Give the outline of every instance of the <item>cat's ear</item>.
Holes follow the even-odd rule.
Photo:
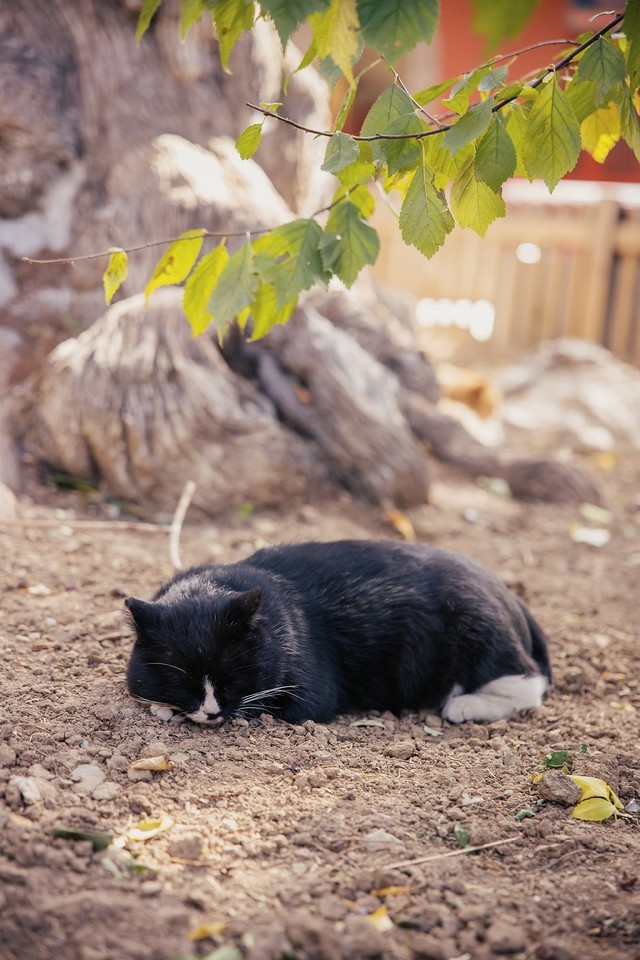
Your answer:
[[[158,618],[156,604],[130,597],[125,599],[124,603],[130,613],[136,627],[143,631],[156,624]]]
[[[229,603],[228,610],[233,619],[242,623],[248,623],[250,619],[254,616],[259,606],[261,598],[261,587],[255,587],[233,598]]]

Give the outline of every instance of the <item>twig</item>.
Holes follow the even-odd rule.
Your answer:
[[[64,526],[71,526],[86,530],[99,531],[157,532],[164,533],[171,528],[169,524],[156,524],[144,522],[126,521],[113,521],[109,520],[101,521],[92,521],[65,518],[58,520],[46,518],[31,518],[25,517],[21,518],[4,519],[0,521],[0,527],[16,527],[31,526],[35,528],[54,529]]]
[[[186,482],[176,508],[172,521],[169,534],[169,546],[170,558],[175,571],[181,570],[183,566],[180,558],[179,545],[180,535],[183,523],[188,509],[196,489],[196,485],[194,481],[190,480]]]
[[[452,851],[448,851],[444,853],[427,856],[385,865],[382,869],[388,870],[395,869],[407,866],[420,864],[458,856],[515,842],[521,838],[519,835],[514,837],[506,838],[480,845],[467,847]]]

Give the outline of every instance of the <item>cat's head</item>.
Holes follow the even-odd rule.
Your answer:
[[[244,700],[260,688],[257,684],[260,617],[258,612],[261,596],[259,587],[223,597],[196,598],[182,595],[174,596],[170,590],[151,603],[130,597],[125,601],[136,632],[136,639],[128,667],[127,682],[129,691],[135,698],[166,709],[154,711],[166,719],[189,719],[201,723],[209,723],[242,712]]]

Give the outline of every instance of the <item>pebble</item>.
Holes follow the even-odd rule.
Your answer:
[[[7,744],[3,743],[0,746],[0,767],[9,767],[15,764],[17,757],[16,751]]]
[[[100,801],[109,801],[115,799],[120,794],[121,790],[120,786],[116,783],[111,781],[105,781],[97,786],[92,792],[93,799]]]
[[[524,950],[527,942],[527,938],[516,917],[511,918],[503,917],[492,922],[486,932],[486,941],[496,954],[513,954]]]
[[[396,848],[400,848],[404,845],[401,840],[392,834],[386,831],[382,827],[369,832],[363,836],[362,841],[370,851],[384,851]]]
[[[537,786],[538,794],[542,799],[567,806],[572,806],[579,801],[582,793],[580,787],[564,773],[560,770],[548,769],[543,772],[542,778]]]
[[[417,754],[417,747],[415,741],[411,740],[406,740],[391,744],[384,749],[384,755],[392,758],[405,760],[410,758]]]
[[[165,755],[169,752],[169,746],[164,741],[158,740],[152,740],[140,750],[140,757],[144,758]]]
[[[204,842],[202,836],[197,834],[193,834],[173,839],[170,843],[168,848],[169,856],[174,859],[195,861],[200,859],[202,855]]]
[[[137,770],[129,768],[127,771],[127,774],[129,781],[134,782],[143,781],[147,781],[152,779],[152,772],[148,770]]]
[[[80,764],[71,771],[71,779],[77,783],[76,792],[90,793],[105,780],[105,775],[102,769],[96,765],[92,764]]]

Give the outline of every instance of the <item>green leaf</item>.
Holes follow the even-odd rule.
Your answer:
[[[189,277],[185,286],[183,300],[183,309],[192,329],[194,336],[198,336],[206,330],[213,316],[207,308],[213,292],[221,274],[229,259],[224,241],[213,250],[203,256]]]
[[[474,106],[448,129],[445,134],[443,143],[452,155],[472,140],[481,136],[488,127],[492,116],[493,98],[490,98]]]
[[[221,342],[233,321],[239,313],[252,303],[259,279],[253,268],[254,264],[254,253],[250,243],[246,242],[224,265],[206,308],[213,317]]]
[[[597,108],[595,98],[595,85],[591,82],[584,82],[574,79],[567,86],[565,92],[571,106],[578,122],[582,123],[587,116],[594,112]]]
[[[356,208],[363,219],[369,219],[375,210],[375,201],[369,189],[364,186],[358,186],[347,190],[342,184],[332,199],[332,208],[338,204],[341,200],[348,199]]]
[[[328,0],[260,0],[260,5],[263,13],[267,15],[273,22],[279,35],[283,48],[286,46],[288,40],[298,25],[306,21],[311,14],[327,10]]]
[[[151,278],[144,289],[146,304],[152,292],[159,287],[166,285],[173,285],[181,283],[189,274],[198,257],[202,246],[204,230],[198,229],[185,232],[169,246],[159,261]]]
[[[135,41],[139,43],[142,37],[148,29],[152,18],[160,5],[161,0],[143,0],[142,7],[138,20],[135,33]]]
[[[539,766],[539,769],[559,769],[561,770],[566,767],[570,768],[572,764],[567,750],[555,750],[547,753],[544,759]]]
[[[349,200],[345,200],[332,209],[320,245],[320,250],[325,269],[333,271],[344,283],[347,287],[351,286],[364,266],[375,262],[379,252],[379,239],[376,231],[362,219],[356,206]]]
[[[379,134],[387,133],[393,123],[401,118],[404,125],[409,128],[405,132],[418,132],[425,129],[414,113],[414,105],[409,96],[398,86],[393,84],[384,90],[371,107],[362,125],[361,136],[372,136]],[[383,160],[387,161],[389,154],[397,160],[403,148],[403,144],[409,144],[409,149],[416,144],[410,140],[401,142],[399,146],[389,141],[375,141],[371,143],[374,159],[378,161]]]
[[[299,219],[276,228],[253,244],[256,255],[255,268],[263,282],[272,284],[276,292],[278,310],[293,301],[302,291],[308,289],[317,282],[326,284],[329,279],[322,262],[318,247],[322,234],[322,229],[314,219]]]
[[[211,9],[213,19],[219,43],[221,63],[225,72],[230,72],[228,68],[230,55],[236,42],[243,32],[250,30],[253,26],[255,15],[255,5],[254,0],[218,0]]]
[[[359,156],[359,151],[358,142],[351,137],[340,132],[335,132],[328,142],[324,161],[320,169],[330,173],[336,174],[357,160]]]
[[[502,116],[494,114],[491,118],[488,129],[478,142],[476,150],[475,177],[486,184],[495,192],[499,190],[503,183],[513,175],[516,169],[517,159],[516,151]]]
[[[612,102],[596,111],[586,118],[581,125],[582,148],[590,153],[598,163],[603,163],[611,150],[620,137],[621,128],[619,112],[616,104]]]
[[[180,31],[181,39],[184,41],[190,29],[208,9],[205,0],[181,0],[180,15]]]
[[[633,151],[639,163],[640,161],[640,130],[638,117],[629,88],[626,83],[621,85],[621,97],[619,101],[621,130],[621,134],[626,143]]]
[[[514,172],[517,176],[527,177],[528,175],[524,164],[523,153],[527,130],[530,110],[528,107],[515,103],[508,106],[503,113],[506,123],[507,131],[514,145],[516,151],[517,161],[516,168]]]
[[[106,304],[109,305],[114,295],[126,278],[128,274],[128,267],[127,254],[120,248],[112,248],[108,265],[103,275],[103,285],[105,293]]]
[[[504,82],[508,74],[508,67],[504,66],[491,67],[478,83],[478,90],[481,92],[489,92],[504,85]]]
[[[561,178],[575,166],[580,152],[580,126],[566,94],[562,90],[555,75],[543,87],[531,109],[523,152],[524,161],[529,177],[541,177],[551,192]]]
[[[494,49],[505,39],[516,36],[527,21],[540,0],[472,0],[474,14],[473,25],[475,31],[487,36],[489,49]]]
[[[349,81],[353,82],[352,64],[360,50],[359,23],[356,6],[356,0],[331,0],[327,13],[314,13],[309,19],[312,26],[319,59],[330,57]]]
[[[471,156],[452,184],[450,197],[451,209],[457,222],[464,227],[469,227],[481,236],[485,235],[487,228],[494,219],[504,216],[506,212],[503,199],[499,196],[486,184],[477,180],[475,174],[475,156]]]
[[[275,289],[272,285],[260,282],[250,309],[253,322],[250,340],[255,341],[264,337],[275,325],[287,323],[297,306],[297,298],[279,308],[277,306]]]
[[[426,106],[439,97],[446,90],[450,88],[454,80],[451,78],[428,87],[414,94],[413,99],[422,106]]]
[[[439,0],[414,0],[410,2],[399,0],[358,0],[357,8],[364,40],[371,46],[378,49],[389,62],[394,63],[405,54],[414,48],[417,43],[423,41],[429,44],[432,40],[439,20]]]
[[[363,141],[357,142],[358,150],[358,158],[338,172],[338,179],[346,190],[365,183],[375,175],[375,165],[373,161],[373,154],[370,143]]]
[[[427,167],[424,155],[412,179],[401,207],[399,222],[402,238],[407,244],[415,247],[429,259],[443,243],[448,233],[453,229],[454,221],[448,208],[444,193],[434,187],[431,170]]]
[[[625,9],[625,14],[623,27],[627,41],[626,57],[632,92],[637,89],[640,82],[640,0],[628,0]]]
[[[336,129],[341,130],[345,123],[354,101],[359,85],[359,77],[356,77],[353,82],[349,85],[341,103],[340,107],[336,116],[335,125]]]
[[[414,168],[420,159],[421,149],[419,140],[408,138],[404,139],[381,141],[381,150],[387,164],[389,174]],[[423,134],[427,128],[414,112],[395,118],[384,131],[385,135],[398,135]]]
[[[456,822],[453,828],[453,833],[457,844],[460,848],[464,848],[468,846],[470,842],[470,832],[464,827],[460,823]]]
[[[236,141],[236,148],[239,154],[242,159],[249,159],[255,154],[260,144],[263,126],[261,122],[248,126],[240,135]]]
[[[627,71],[627,65],[623,54],[617,45],[604,37],[600,37],[585,51],[579,63],[577,73],[577,80],[584,82],[590,81],[594,84],[596,105],[600,106],[606,102],[607,95],[614,85],[625,80]]]

